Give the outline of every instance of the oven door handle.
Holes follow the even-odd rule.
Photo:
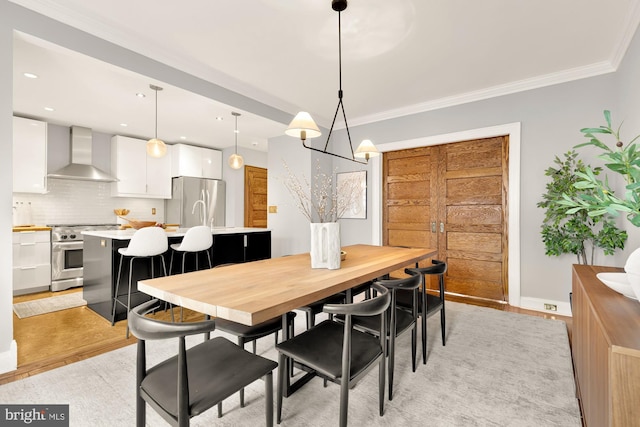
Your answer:
[[[83,241],[69,241],[67,242],[52,242],[52,248],[64,249],[65,250],[83,249]]]

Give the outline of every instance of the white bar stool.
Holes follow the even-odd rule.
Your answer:
[[[147,227],[136,230],[127,247],[118,249],[120,255],[120,259],[118,271],[118,277],[114,297],[112,317],[112,327],[115,322],[116,305],[121,304],[127,308],[127,316],[130,310],[133,263],[134,259],[139,258],[146,258],[151,259],[151,276],[154,277],[153,257],[157,256],[161,256],[163,270],[165,276],[167,275],[166,266],[163,255],[168,249],[168,241],[166,233],[161,227]],[[125,257],[130,257],[129,268],[129,283],[126,304],[118,298],[119,294],[120,279],[123,259]],[[126,337],[129,338],[129,327],[127,326],[126,333]]]
[[[187,253],[196,253],[196,261],[195,259],[196,270],[199,270],[197,253],[206,251],[209,267],[212,268],[212,262],[209,250],[213,244],[213,241],[211,229],[207,226],[196,226],[187,230],[181,242],[169,245],[173,251],[172,250],[169,273],[172,274],[173,257],[176,252],[182,253],[182,267],[181,272],[185,273],[185,257]]]

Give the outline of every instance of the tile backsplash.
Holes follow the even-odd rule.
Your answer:
[[[142,220],[154,220],[158,222],[164,222],[164,199],[127,198],[111,196],[111,184],[103,182],[57,179],[49,178],[47,184],[48,194],[13,193],[13,207],[18,202],[31,203],[32,221],[34,225],[61,224],[111,224],[127,222],[115,216],[114,209],[127,209],[131,210],[127,217]],[[151,214],[154,207],[157,214]]]

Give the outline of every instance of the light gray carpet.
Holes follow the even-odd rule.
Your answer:
[[[420,364],[414,374],[410,367],[410,334],[404,334],[397,342],[394,400],[385,402],[385,416],[379,417],[377,406],[377,369],[372,370],[350,393],[349,422],[351,426],[581,426],[578,405],[576,400],[570,351],[564,322],[505,312],[463,304],[447,303],[447,342],[444,348],[441,343],[438,316],[430,318],[428,324],[429,341],[427,366]],[[135,426],[135,345],[124,348],[15,382],[0,386],[0,402],[41,404],[70,403],[70,426]],[[338,425],[339,387],[331,383],[324,389],[320,379],[315,379],[283,402],[283,426],[321,426]],[[246,389],[246,408],[240,408],[237,394],[224,402],[224,416],[217,420],[215,408],[192,420],[192,426],[249,426],[264,425],[264,383],[259,381]],[[177,341],[166,343],[148,342],[149,363],[155,363],[177,352]],[[273,337],[265,337],[258,342],[258,353],[277,361]],[[148,426],[162,426],[167,424],[148,407]],[[304,315],[296,318],[296,329],[304,327]]]
[[[82,297],[81,291],[67,294],[13,304],[13,310],[19,318],[24,318],[38,315],[86,305],[86,301]]]

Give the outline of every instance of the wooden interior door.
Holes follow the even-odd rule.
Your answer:
[[[245,197],[244,204],[244,227],[252,227],[267,228],[267,187],[268,189],[267,169],[253,166],[245,166],[245,184],[244,193]]]
[[[432,168],[437,162],[432,157],[433,147],[418,148],[385,153],[383,157],[383,216],[384,220],[383,233],[383,245],[433,248],[438,246],[437,235],[431,232],[430,224],[437,219],[437,201],[436,176],[437,168]],[[391,273],[395,278],[404,276],[403,270]],[[426,266],[429,262],[422,262]]]
[[[383,162],[384,189],[383,194],[383,244],[394,246],[434,247],[438,249],[437,258],[448,263],[446,279],[448,293],[500,302],[508,301],[507,263],[508,245],[507,203],[508,175],[508,137],[492,138],[384,153]],[[433,280],[429,286],[436,290],[437,283]]]

